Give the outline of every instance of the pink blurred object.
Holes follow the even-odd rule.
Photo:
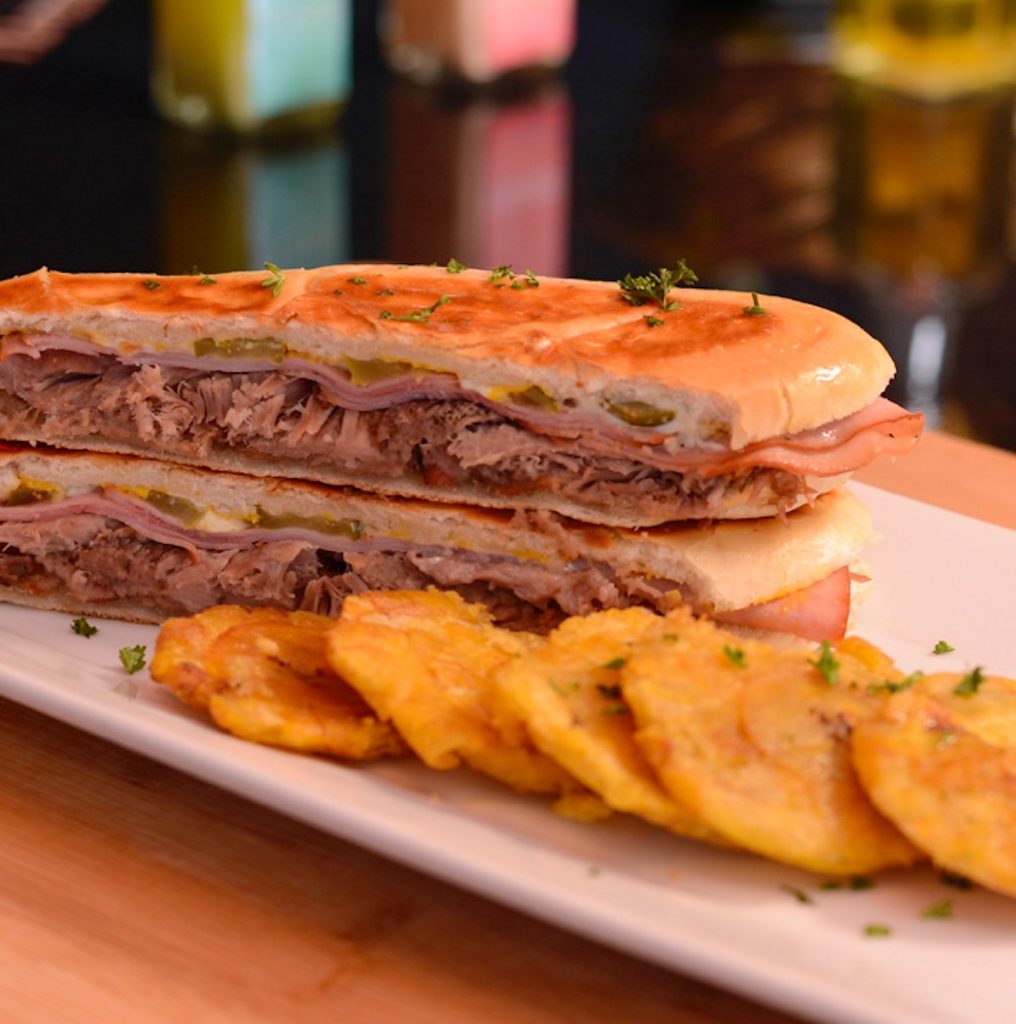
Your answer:
[[[0,62],[31,64],[54,48],[75,25],[89,18],[105,5],[108,0],[23,0],[23,2],[8,6],[8,11],[0,16]]]
[[[451,255],[474,267],[488,268],[504,264],[550,276],[566,276],[569,257],[571,157],[571,104],[567,92],[556,83],[527,98],[499,104],[486,98],[461,106],[443,104],[431,93],[401,82],[393,91],[390,123],[390,234],[388,248],[408,262],[445,262]]]
[[[388,0],[382,24],[382,36],[389,62],[394,69],[425,85],[450,78],[481,84],[491,82],[508,73],[529,68],[556,68],[566,61],[574,48],[576,0]]]

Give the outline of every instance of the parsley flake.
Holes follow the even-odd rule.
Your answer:
[[[622,696],[621,686],[617,685],[597,684],[597,691],[605,698],[615,700],[620,700]]]
[[[511,280],[515,280],[515,275],[510,264],[508,265],[501,265],[492,269],[488,280],[491,282],[498,282],[505,278]]]
[[[965,697],[971,697],[976,694],[978,690],[985,680],[982,667],[978,666],[965,675],[953,690],[954,695]]]
[[[198,283],[201,286],[208,286],[218,284],[217,279],[209,275],[205,275],[201,277]]]
[[[626,715],[630,714],[630,710],[625,704],[617,704],[604,707],[601,713],[605,716],[613,717]]]
[[[261,288],[270,288],[273,297],[278,297],[284,285],[284,274],[277,265],[266,261],[264,264],[265,269],[269,272],[270,276],[261,282]]]
[[[70,629],[77,635],[89,638],[98,633],[98,628],[91,625],[88,621],[86,617],[82,616],[73,620]]]
[[[535,274],[532,270],[527,268],[524,273],[525,281],[526,285],[530,287],[539,287],[540,283]]]
[[[350,283],[358,285],[363,285],[367,284],[367,280],[363,277],[358,276],[356,277],[352,277],[347,279],[349,284]]]
[[[932,650],[932,654],[939,655],[952,652],[956,649],[946,641],[942,640],[938,640],[935,644]]]
[[[698,282],[698,277],[682,258],[675,269],[660,268],[658,272],[640,276],[628,274],[618,282],[622,298],[631,305],[639,306],[651,301],[656,303],[663,311],[672,311],[680,308],[680,303],[668,299],[668,293],[671,288],[683,283],[694,284]]]
[[[158,290],[161,286],[160,282],[151,279],[145,279],[141,282],[145,288],[149,290]]]
[[[800,903],[805,904],[813,904],[814,901],[810,895],[801,888],[787,884],[781,886],[782,890],[792,896]]]
[[[833,653],[832,647],[828,641],[823,641],[819,650],[819,657],[811,663],[823,677],[829,685],[835,685],[839,679],[840,663]]]
[[[733,647],[729,645],[724,645],[723,652],[732,664],[737,667],[742,669],[746,667],[745,653],[742,649]]]
[[[431,315],[441,306],[450,301],[450,296],[446,295],[442,295],[431,306],[418,310],[411,311],[400,315],[396,315],[387,310],[381,312],[379,315],[381,319],[408,322],[423,323],[428,323]]]
[[[961,890],[973,890],[974,884],[970,879],[963,875],[943,870],[939,876],[940,880],[943,884],[948,885]]]
[[[617,657],[607,662],[601,666],[602,668],[616,670],[622,668],[625,664],[627,659],[624,657]]]
[[[927,919],[943,919],[952,917],[953,911],[952,899],[944,899],[923,909],[921,913],[921,917]]]
[[[467,265],[452,257],[445,266],[446,272],[452,274],[459,274],[468,269]]]
[[[925,675],[922,671],[918,670],[900,680],[887,680],[878,684],[869,684],[867,687],[867,693],[874,695],[880,693],[886,693],[891,694],[900,692],[910,688]]]
[[[760,304],[758,294],[757,292],[752,291],[751,293],[753,304],[750,306],[743,307],[743,313],[747,315],[762,315],[767,313],[767,310]]]
[[[648,315],[643,318],[650,328],[657,327],[663,325],[664,321],[656,316]]]
[[[131,647],[123,647],[117,652],[121,663],[128,674],[133,674],[144,668],[146,661],[146,647],[143,645],[138,645]]]
[[[889,937],[892,933],[891,929],[888,925],[881,923],[872,923],[865,926],[863,931],[866,936],[873,937]]]

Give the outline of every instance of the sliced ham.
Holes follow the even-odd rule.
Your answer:
[[[772,601],[737,610],[715,613],[711,616],[720,623],[767,631],[786,633],[818,642],[841,640],[845,634],[850,611],[850,591],[851,575],[848,567],[844,567],[812,585]]]

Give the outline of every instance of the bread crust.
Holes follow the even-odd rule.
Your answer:
[[[528,560],[562,571],[578,561],[607,563],[615,572],[681,582],[704,611],[726,611],[770,601],[821,580],[837,569],[854,562],[872,535],[870,518],[863,504],[846,490],[837,489],[783,518],[664,525],[641,530],[595,526],[544,513],[525,513],[379,496],[307,482],[205,471],[171,463],[110,454],[34,450],[0,446],[0,496],[13,488],[19,478],[59,485],[64,490],[85,490],[111,485],[154,488],[225,516],[249,516],[259,508],[276,517],[351,519],[361,522],[363,539],[386,539],[423,548],[433,546]]]
[[[464,386],[483,394],[537,385],[563,405],[600,412],[606,404],[641,401],[673,413],[673,419],[644,433],[676,434],[684,444],[726,443],[731,448],[816,427],[851,414],[877,398],[893,375],[894,365],[881,345],[858,326],[830,311],[785,298],[761,295],[762,315],[745,313],[750,297],[738,292],[673,288],[669,296],[681,306],[667,312],[652,304],[630,306],[615,283],[540,278],[537,286],[473,269],[454,274],[441,267],[354,264],[286,272],[276,295],[265,271],[216,274],[214,284],[202,285],[200,275],[66,274],[44,270],[0,282],[0,331],[65,332],[86,337],[109,351],[192,351],[197,338],[279,338],[293,354],[332,364],[343,358],[392,360],[456,374]],[[396,319],[433,307],[434,311],[417,322]]]

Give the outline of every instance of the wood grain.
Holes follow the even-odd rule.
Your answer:
[[[687,978],[629,958],[450,887],[8,702],[0,701],[0,1020],[17,1024],[40,1022],[289,1022],[354,1021],[358,1024],[569,1024],[590,1021],[786,1024],[793,1019]],[[932,433],[906,461],[870,469],[861,477],[882,487],[1007,525],[1016,525],[1016,457]]]

